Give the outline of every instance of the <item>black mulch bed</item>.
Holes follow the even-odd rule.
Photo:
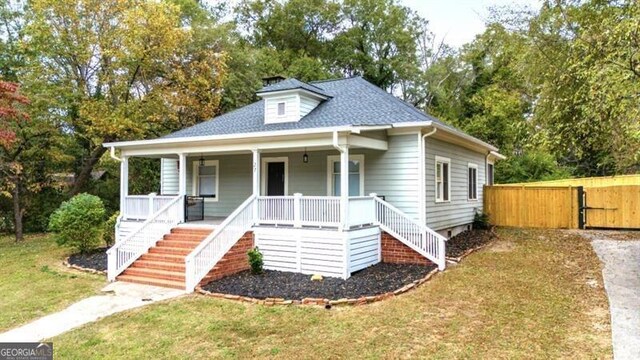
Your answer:
[[[212,292],[244,296],[258,299],[273,298],[283,298],[289,300],[301,300],[305,298],[320,298],[334,300],[345,298],[359,298],[365,296],[372,296],[392,292],[426,276],[431,270],[436,269],[435,265],[430,266],[380,263],[355,273],[347,280],[325,276],[322,281],[311,281],[311,276],[298,273],[265,270],[262,275],[253,275],[247,270],[212,282],[204,286],[203,289]]]
[[[455,258],[462,256],[467,250],[479,247],[489,242],[493,239],[494,235],[491,230],[468,230],[457,235],[448,240],[446,244],[446,257]]]
[[[71,265],[75,265],[83,268],[96,270],[99,271],[107,271],[107,256],[106,252],[109,248],[100,248],[95,250],[88,253],[83,254],[83,253],[74,254],[69,257],[68,262]]]

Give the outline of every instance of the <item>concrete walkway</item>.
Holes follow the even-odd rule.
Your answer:
[[[159,301],[185,295],[184,291],[144,285],[120,282],[115,282],[110,284],[103,289],[104,295],[93,296],[78,302],[59,312],[46,316],[27,324],[4,333],[0,334],[0,342],[35,342],[54,337],[75,328],[113,314],[127,310],[143,306]]]
[[[627,359],[640,359],[640,233],[637,240],[609,240],[604,232],[586,233],[592,240],[592,245],[604,265],[603,274],[604,282],[610,305],[614,359],[620,360]]]

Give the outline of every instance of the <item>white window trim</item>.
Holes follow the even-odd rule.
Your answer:
[[[328,155],[327,158],[327,196],[334,196],[332,193],[333,185],[332,187],[333,163],[336,162],[340,162],[340,155]],[[365,162],[365,156],[362,154],[349,154],[349,161],[360,161],[360,185],[359,183],[360,192],[359,196],[364,196],[365,192],[364,191]]]
[[[451,159],[449,158],[439,156],[435,156],[434,167],[434,195],[435,203],[447,203],[451,202]],[[448,188],[447,189],[447,200],[439,199],[437,197],[438,190],[437,173],[437,167],[439,162],[448,164],[447,169]]]
[[[468,198],[467,200],[471,202],[477,202],[478,200],[478,165],[474,163],[468,163],[467,174],[467,192]],[[471,198],[469,192],[469,169],[475,169],[475,193],[476,197],[475,198]]]
[[[274,162],[284,162],[284,194],[286,197],[289,193],[288,188],[288,157],[262,157],[261,178],[261,195],[266,196],[267,172],[267,163]]]
[[[204,197],[205,202],[218,202],[220,197],[219,187],[220,181],[220,177],[219,175],[220,171],[219,160],[205,160],[205,166],[216,166],[216,181],[215,198]],[[200,164],[199,160],[193,161],[192,184],[192,190],[191,192],[193,196],[199,196],[198,192],[199,186],[199,178],[198,169]]]

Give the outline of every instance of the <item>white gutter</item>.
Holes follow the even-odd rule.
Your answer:
[[[424,134],[420,137],[419,152],[420,150],[419,163],[419,177],[420,175],[419,184],[420,188],[418,193],[419,195],[419,205],[420,223],[426,226],[426,138],[436,133],[438,128],[433,127],[432,131],[428,133]]]
[[[119,162],[122,162],[123,160],[115,155],[115,148],[116,147],[112,146],[110,148],[110,157],[115,160]]]
[[[495,151],[491,151],[490,150],[489,155],[496,157],[495,158],[499,160],[503,160],[507,159],[507,156],[501,154]]]

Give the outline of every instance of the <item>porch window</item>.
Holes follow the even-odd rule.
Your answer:
[[[193,191],[194,195],[212,199],[211,201],[217,201],[219,193],[218,191],[219,187],[219,160],[206,160],[202,166],[198,161],[194,162],[194,178]]]
[[[435,201],[438,202],[445,202],[450,200],[450,159],[436,156],[435,170],[435,190],[436,194]]]
[[[468,199],[471,200],[477,200],[477,164],[469,163],[468,166]]]
[[[364,155],[349,155],[349,196],[364,196]],[[340,169],[340,156],[328,156],[328,192],[329,196],[340,196],[341,192],[340,185],[341,169]]]

